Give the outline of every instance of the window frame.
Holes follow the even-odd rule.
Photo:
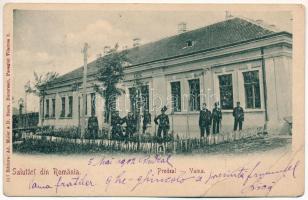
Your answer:
[[[130,105],[130,112],[135,113],[137,109],[137,107],[136,103],[135,103],[131,100],[135,100],[132,98],[137,98],[135,97],[136,95],[136,87],[132,87],[134,86],[130,87],[129,86],[128,90]]]
[[[50,105],[50,100],[48,97],[45,101],[46,105],[46,110],[44,118],[48,119],[49,117],[50,111],[49,113]]]
[[[67,116],[68,118],[72,118],[73,114],[73,96],[68,96],[68,112]]]
[[[145,109],[149,110],[150,102],[150,88],[148,84],[145,84],[141,86],[141,98],[142,104],[141,106],[143,110]],[[144,91],[147,91],[147,93],[144,93]],[[146,88],[145,90],[143,89]],[[148,95],[145,95],[146,94]],[[147,98],[144,98],[145,97]]]
[[[218,86],[219,98],[219,102],[222,110],[225,111],[232,111],[234,107],[234,85],[233,87],[234,80],[233,73],[231,72],[229,73],[225,73],[217,74],[217,82]],[[231,83],[232,99],[232,107],[228,108],[223,108],[222,97],[221,92],[220,77],[222,76],[231,76]]]
[[[175,81],[170,81],[170,85],[171,101],[172,111],[176,113],[178,113],[182,112],[182,85],[180,80],[173,80]],[[178,104],[178,109],[175,109],[174,100],[173,92],[172,87],[173,89],[172,84],[175,84],[173,83],[178,83],[179,85],[179,93],[180,91],[178,101],[179,101]]]
[[[91,103],[91,112],[90,112],[92,117],[92,115],[95,116],[96,116],[96,93],[94,92],[90,94],[91,101],[90,99]]]
[[[188,87],[189,96],[188,101],[188,111],[191,112],[196,112],[200,111],[201,107],[201,83],[200,78],[194,78],[190,79],[187,79]],[[191,109],[191,92],[190,81],[194,81],[192,80],[198,80],[199,86],[199,93],[197,99],[197,100],[199,104],[198,108],[195,109]]]
[[[150,86],[149,84],[145,84],[140,86],[140,102],[142,102],[138,104],[138,103],[134,105],[135,104],[131,101],[133,100],[131,91],[135,92],[134,93],[134,98],[138,99],[136,95],[137,89],[136,87],[132,85],[129,88],[128,86],[128,91],[130,106],[130,112],[134,113],[136,114],[138,110],[139,107],[141,112],[146,108],[149,110],[150,108]],[[146,88],[147,92],[146,101],[144,101],[145,92],[144,94],[143,92],[143,88]]]
[[[252,110],[258,110],[262,109],[262,91],[263,93],[261,86],[262,86],[261,83],[262,76],[260,76],[260,69],[258,68],[254,69],[250,69],[242,71],[241,72],[242,75],[244,95],[245,109]],[[256,107],[256,97],[255,93],[256,87],[255,89],[254,83],[245,83],[245,79],[244,76],[245,73],[253,73],[253,72],[257,73],[258,77],[258,81],[259,97],[259,107]],[[246,85],[248,85],[249,84],[252,88],[253,95],[252,98],[252,107],[248,107],[248,101],[246,91]]]
[[[193,47],[194,45],[194,41],[190,39],[186,41],[186,48]]]
[[[51,99],[52,105],[52,109],[51,118],[55,118],[56,108],[56,99],[54,98]]]
[[[61,99],[61,107],[60,118],[65,118],[66,108],[66,97],[62,96]]]

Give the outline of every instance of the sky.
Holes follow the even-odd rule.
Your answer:
[[[24,88],[25,82],[34,80],[34,72],[41,74],[51,71],[57,72],[61,75],[73,70],[83,65],[83,56],[81,50],[86,41],[89,45],[89,61],[94,60],[98,54],[103,52],[104,46],[114,46],[117,42],[120,47],[125,46],[132,47],[133,42],[132,39],[137,37],[141,39],[142,44],[158,40],[162,38],[177,34],[177,24],[181,22],[186,22],[188,30],[191,30],[225,20],[225,11],[220,11],[212,12],[206,11],[125,11],[121,10],[107,11],[81,11],[64,10],[60,11],[50,10],[51,11],[30,10],[17,10],[14,12],[13,27],[14,32],[13,45],[13,65],[14,73],[13,90],[14,106],[17,107],[19,99],[25,97]],[[268,25],[273,24],[280,30],[292,32],[292,13],[280,11],[281,12],[232,12],[231,14],[235,16],[242,16],[254,20],[261,19]],[[38,111],[38,98],[32,95],[28,96],[27,111]]]

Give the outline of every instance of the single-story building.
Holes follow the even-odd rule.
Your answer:
[[[186,31],[182,24],[180,33],[176,35],[143,45],[137,44],[132,48],[126,50],[127,55],[131,62],[124,69],[125,79],[118,85],[125,90],[125,94],[117,98],[117,107],[122,117],[135,108],[131,97],[134,92],[135,79],[142,83],[141,95],[144,102],[143,109],[148,108],[152,116],[152,126],[150,131],[153,135],[155,126],[153,120],[154,116],[158,115],[162,106],[167,105],[171,130],[180,135],[194,137],[199,136],[198,120],[200,107],[205,102],[211,110],[215,102],[219,102],[222,112],[222,130],[232,132],[233,122],[232,110],[238,100],[244,109],[245,114],[244,129],[248,127],[261,127],[267,122],[269,130],[281,130],[285,123],[284,118],[292,116],[292,33],[277,30],[271,26],[267,26],[260,22],[237,17],[229,19],[191,31]],[[44,104],[40,100],[40,124],[60,127],[80,125],[80,121],[82,102],[82,88],[83,66],[59,77],[48,86],[44,100]],[[88,64],[87,77],[87,103],[86,116],[93,114],[97,116],[100,128],[104,127],[104,99],[94,91],[93,84],[96,80],[97,69],[95,60]]]

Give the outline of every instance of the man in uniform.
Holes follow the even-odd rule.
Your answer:
[[[98,121],[96,115],[95,117],[93,113],[90,118],[89,116],[88,123],[88,130],[90,135],[89,136],[94,139],[98,138],[97,137],[98,131]]]
[[[121,124],[123,123],[121,117],[119,115],[119,111],[114,111],[111,119],[111,124],[112,128],[111,132],[112,134],[112,138],[115,138],[117,136],[121,137],[123,136]]]
[[[137,121],[132,112],[129,112],[127,116],[123,119],[123,122],[127,123],[126,124],[126,135],[124,136],[129,137],[127,136],[131,137],[136,131],[136,127]]]
[[[157,136],[160,137],[162,137],[161,132],[163,132],[163,138],[165,138],[167,136],[169,128],[170,128],[168,115],[165,114],[165,112],[167,109],[167,108],[165,105],[161,110],[161,114],[156,117],[155,117],[154,121],[158,126]]]
[[[238,126],[239,126],[239,130],[241,131],[242,130],[242,126],[244,119],[244,112],[242,107],[240,107],[240,102],[237,102],[237,106],[233,109],[234,125],[234,131],[236,131]]]
[[[147,128],[147,125],[151,123],[151,115],[148,110],[149,109],[145,109],[144,111],[143,118],[143,133],[144,135]]]
[[[207,108],[206,104],[204,103],[202,107],[202,110],[200,112],[199,119],[199,123],[201,138],[205,137],[204,136],[204,132],[206,132],[206,136],[208,137],[210,133],[210,128],[212,120],[212,116],[210,111]]]
[[[220,129],[219,131],[221,121],[222,119],[222,115],[221,110],[218,106],[218,104],[219,103],[215,102],[214,107],[212,111],[213,124],[213,128],[212,133],[214,134],[219,133]]]

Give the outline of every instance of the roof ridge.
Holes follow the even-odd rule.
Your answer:
[[[180,35],[184,35],[188,33],[196,31],[207,28],[211,26],[226,22],[226,21],[233,20],[236,18],[240,18],[238,17],[230,17],[232,18],[225,19],[221,21],[215,22],[212,23],[205,26],[199,27],[198,28],[186,31],[185,32],[176,34],[161,38],[162,39],[159,39],[146,43],[136,47],[128,48],[130,49],[124,49],[128,51],[134,49],[139,48],[143,46],[149,45],[160,41],[168,39],[179,36]],[[123,49],[122,51],[124,51]]]
[[[123,52],[127,52],[132,60],[131,65],[138,65],[144,63],[152,62],[156,60],[170,58],[177,56],[189,54],[211,48],[215,48],[220,46],[227,45],[241,41],[255,39],[278,32],[270,29],[270,28],[262,26],[258,23],[256,21],[238,16],[232,16],[232,17],[204,26],[178,34],[173,35],[132,48],[120,50],[119,53]],[[66,81],[80,75],[82,72],[83,64],[79,67],[56,78],[53,82],[59,82]],[[185,45],[185,40],[190,37],[192,40],[201,39],[191,48],[182,48],[182,45]],[[88,63],[89,68],[94,69],[96,58]],[[230,31],[223,31],[228,27]]]
[[[250,18],[238,15],[237,17],[236,15],[237,18],[248,21],[249,22],[264,29],[266,29],[270,31],[276,32],[280,32],[281,30],[274,25],[275,27],[275,28],[265,22],[263,21],[265,20],[260,20],[263,22],[259,23],[258,24],[257,20],[250,19]]]

